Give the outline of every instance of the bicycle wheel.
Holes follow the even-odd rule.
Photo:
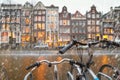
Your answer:
[[[108,64],[105,64],[100,67],[99,72],[100,72],[106,75],[106,76],[105,76],[98,74],[98,78],[99,78],[99,80],[110,80],[108,77],[110,77],[112,79],[112,76],[113,76],[112,74],[115,72],[113,71],[114,67]],[[107,76],[108,76],[108,77]]]
[[[5,68],[1,66],[0,67],[0,80],[8,80],[7,72]]]

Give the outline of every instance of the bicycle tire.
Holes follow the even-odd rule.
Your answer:
[[[114,67],[108,64],[105,64],[100,67],[99,72],[104,73],[103,71],[106,69],[112,69],[113,71]],[[102,75],[97,74],[99,75],[98,76],[99,80],[102,80]],[[107,76],[111,76],[109,75],[105,73]]]

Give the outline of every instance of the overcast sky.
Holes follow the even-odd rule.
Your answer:
[[[113,8],[116,6],[120,6],[120,0],[12,0],[10,1],[13,3],[18,3],[23,4],[27,1],[29,1],[29,2],[34,4],[34,5],[39,1],[40,1],[46,6],[50,6],[52,4],[56,5],[54,6],[59,6],[59,12],[61,12],[63,6],[66,6],[69,12],[74,13],[75,13],[76,10],[80,11],[83,15],[84,13],[85,15],[86,11],[89,11],[91,6],[94,4],[96,7],[98,12],[99,11],[100,11],[104,13],[108,12],[110,9],[110,7],[114,7]],[[5,3],[9,1],[11,0],[9,0],[0,0],[0,3],[4,3],[3,2]]]

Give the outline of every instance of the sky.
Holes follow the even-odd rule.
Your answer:
[[[68,12],[75,13],[76,9],[77,10],[83,14],[85,14],[87,10],[88,12],[93,4],[94,5],[95,5],[98,12],[102,12],[103,14],[109,11],[110,11],[110,7],[114,7],[113,8],[117,6],[120,6],[120,0],[12,0],[11,1],[12,3],[16,3],[23,4],[27,1],[28,1],[33,4],[35,5],[38,1],[41,1],[45,6],[49,6],[53,4],[54,5],[59,7],[59,11],[60,13],[62,11],[62,7],[65,6],[67,7],[68,11]],[[0,3],[7,3],[11,0],[4,0],[0,0]]]

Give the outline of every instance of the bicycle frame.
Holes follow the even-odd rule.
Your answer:
[[[94,80],[99,80],[99,79],[95,74],[90,68],[87,68],[87,71],[90,73]]]
[[[59,80],[58,70],[57,65],[54,65],[54,80]]]

